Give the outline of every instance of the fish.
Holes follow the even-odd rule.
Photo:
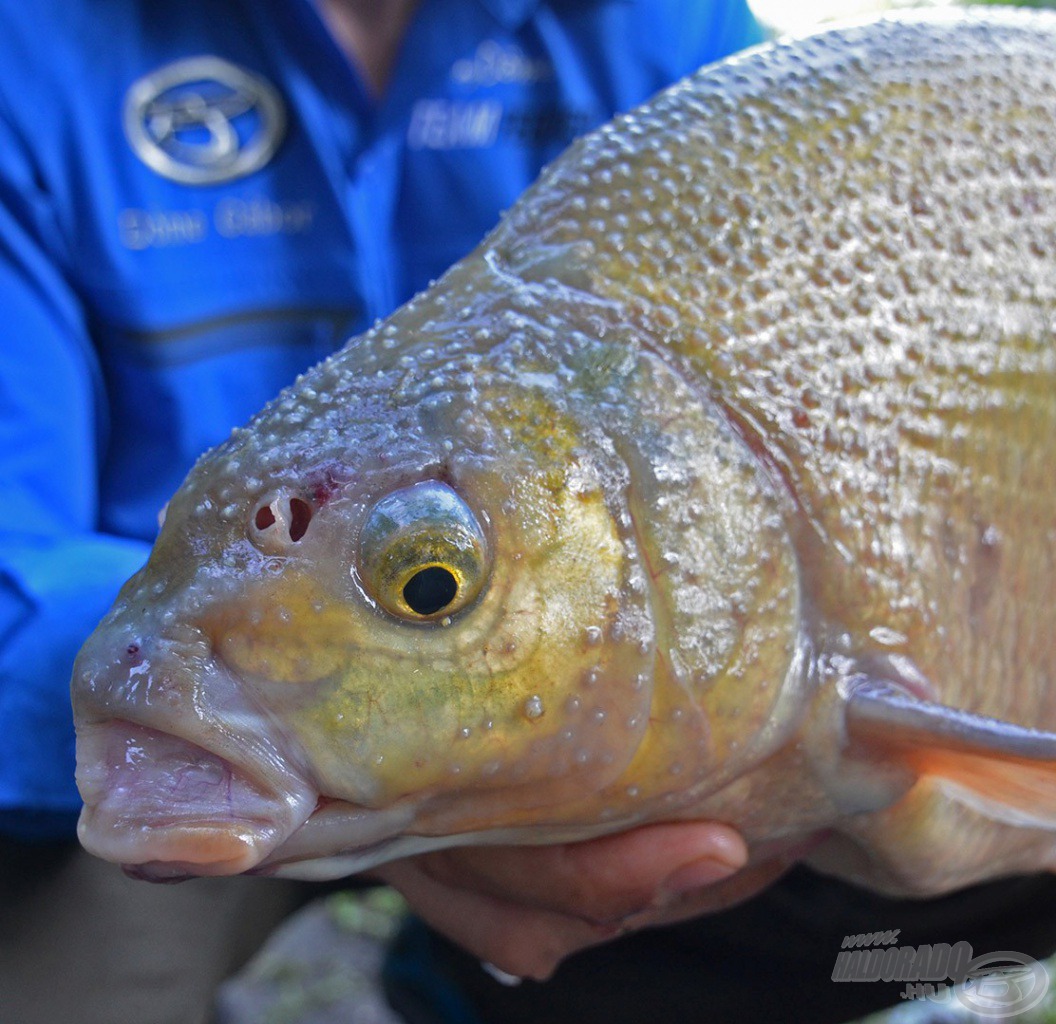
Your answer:
[[[757,863],[795,847],[820,871],[890,894],[929,896],[1002,875],[1052,870],[1056,851],[1056,19],[1050,13],[906,13],[766,45],[706,68],[571,145],[471,253],[426,290],[303,376],[198,463],[169,504],[153,551],[79,654],[72,679],[83,846],[150,880],[250,872],[308,879],[333,878],[424,851],[469,844],[545,844],[586,839],[657,821],[714,820],[738,828]]]

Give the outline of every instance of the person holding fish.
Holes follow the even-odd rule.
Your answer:
[[[77,656],[72,684],[83,844],[140,879],[220,876],[154,898],[64,847],[4,844],[3,1014],[14,1019],[201,1019],[213,984],[296,896],[242,872],[318,881],[373,867],[473,955],[460,969],[435,934],[407,931],[388,971],[394,1002],[422,1019],[567,1020],[838,1020],[893,997],[891,989],[842,985],[836,946],[911,942],[881,959],[924,961],[922,923],[963,950],[1050,948],[1053,733],[1044,617],[1052,603],[1051,553],[1053,157],[1052,19],[960,16],[868,24],[726,61],[573,145],[487,239],[435,285],[296,382],[196,464],[167,506],[154,550]],[[127,1],[120,18],[100,26],[97,6],[7,11],[0,39],[0,232],[6,305],[17,326],[4,379],[7,495],[3,761],[7,830],[46,838],[63,828],[62,770],[40,754],[61,747],[66,704],[49,669],[110,596],[113,564],[134,568],[171,468],[210,441],[218,406],[232,412],[305,356],[384,313],[477,239],[472,199],[502,202],[505,158],[528,176],[571,136],[715,43],[733,7],[702,8],[687,51],[686,6],[432,2],[373,22],[366,6],[267,4],[147,9]],[[634,932],[503,1000],[481,991],[481,957],[503,981],[545,978],[570,951]],[[796,870],[741,909],[679,922],[755,892],[804,855],[840,882]],[[449,846],[498,840],[556,847],[455,852]],[[407,974],[466,996],[461,1011]],[[38,106],[17,103],[15,85],[33,79]],[[41,12],[57,61],[39,50]]]
[[[204,1020],[213,987],[307,891],[287,883],[228,878],[165,890],[132,882],[72,847],[80,801],[73,783],[73,735],[67,689],[73,656],[124,580],[145,561],[161,510],[194,460],[304,369],[419,290],[475,245],[540,170],[576,137],[699,66],[761,39],[760,29],[741,0],[447,0],[214,2],[17,5],[0,3],[0,304],[8,326],[0,355],[0,482],[6,511],[0,567],[0,958],[0,1018],[22,1021]],[[558,957],[635,924],[605,923],[654,906],[662,897],[727,876],[744,863],[744,846],[733,829],[699,824],[654,828],[557,853],[450,855],[442,867],[392,866],[389,876],[435,922],[485,954],[517,928],[527,973],[545,974]],[[450,893],[479,892],[469,933],[463,902],[451,915]]]

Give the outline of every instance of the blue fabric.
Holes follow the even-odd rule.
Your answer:
[[[422,0],[385,95],[376,100],[330,37],[310,0],[0,0],[0,718],[0,828],[19,835],[68,834],[77,807],[67,686],[73,656],[126,577],[144,561],[160,510],[200,452],[221,440],[299,372],[411,296],[472,248],[544,166],[578,135],[695,68],[761,37],[742,0]],[[132,84],[174,62],[208,53],[270,81],[286,106],[287,132],[274,156],[252,174],[215,184],[183,184],[158,173],[132,151],[121,114]],[[200,150],[210,134],[190,132],[182,142]]]

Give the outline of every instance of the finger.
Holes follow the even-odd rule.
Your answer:
[[[703,887],[693,886],[691,874],[684,879],[676,876],[668,881],[651,908],[638,917],[632,916],[627,923],[632,929],[649,925],[666,923],[725,910],[750,898],[771,885],[797,863],[825,842],[831,835],[826,829],[792,840],[783,840],[770,845],[757,847],[753,863],[727,879]]]
[[[394,862],[375,869],[375,873],[401,892],[416,913],[435,929],[482,960],[492,964],[508,974],[542,980],[548,978],[560,962],[571,953],[614,937],[620,932],[618,926],[591,924],[579,918],[505,902],[496,897],[443,884],[430,876],[413,859]]]
[[[440,851],[417,858],[423,870],[439,883],[452,887],[472,890],[521,905],[574,915],[594,924],[613,923],[653,905],[661,892],[682,892],[725,879],[747,862],[747,850],[740,835],[729,827],[714,823],[688,822],[644,826],[632,831],[584,842],[544,847],[479,847]]]
[[[633,915],[624,921],[626,930],[636,930],[643,927],[670,923],[726,910],[750,898],[771,885],[794,865],[795,858],[777,858],[752,865],[723,880],[702,887],[682,888],[678,887],[662,890],[651,908],[638,915]]]
[[[794,861],[774,859],[742,870],[729,878],[683,893],[662,892],[652,907],[629,916],[619,923],[619,935],[626,935],[648,927],[668,925],[724,910],[750,898],[774,882],[791,867]],[[564,957],[609,940],[614,936],[604,935],[577,934],[570,932],[565,935]]]

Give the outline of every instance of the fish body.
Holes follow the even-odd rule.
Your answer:
[[[658,820],[715,819],[738,827],[759,859],[810,840],[817,867],[887,892],[934,894],[992,876],[1052,868],[1056,854],[1056,520],[1052,484],[1056,444],[1056,16],[989,13],[888,19],[760,48],[707,69],[572,145],[478,248],[423,294],[302,378],[197,465],[170,504],[153,554],[82,651],[73,677],[84,844],[148,877],[257,871],[323,878],[446,844],[559,842]]]

